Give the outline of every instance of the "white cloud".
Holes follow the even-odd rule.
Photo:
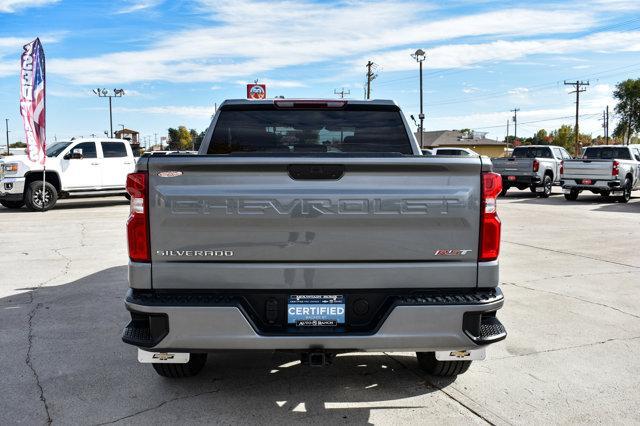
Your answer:
[[[50,61],[49,70],[82,84],[122,83],[158,80],[177,82],[222,81],[231,78],[247,78],[283,67],[305,65],[326,61],[343,61],[359,57],[362,53],[472,36],[530,36],[543,34],[566,33],[588,29],[596,20],[587,10],[569,13],[564,10],[548,11],[533,9],[515,9],[444,19],[428,19],[428,7],[421,3],[402,3],[395,1],[362,2],[346,1],[335,6],[313,1],[202,1],[201,6],[217,24],[165,35],[146,49],[121,52],[86,58],[61,58]],[[478,60],[472,51],[470,61],[459,56],[467,53],[473,45],[461,45],[446,57],[444,50],[438,53],[441,65],[463,66]],[[404,49],[401,54],[387,53],[380,54],[390,63],[380,62],[386,71],[406,68],[412,64]],[[431,48],[429,55],[437,52]]]
[[[57,3],[61,0],[0,0],[0,13],[14,13],[24,9],[43,6]]]
[[[437,69],[468,67],[486,62],[520,59],[530,55],[543,54],[558,54],[584,52],[598,52],[602,53],[621,52],[633,52],[640,51],[640,30],[630,32],[603,32],[579,38],[514,41],[500,40],[486,43],[470,44],[456,44],[442,45],[428,50],[424,67]],[[376,62],[385,64],[386,70],[402,71],[415,69],[415,63],[409,60],[409,51],[404,49],[393,51],[383,52],[373,56]]]
[[[149,9],[154,7],[158,5],[164,1],[162,0],[137,0],[133,1],[126,1],[127,5],[118,10],[115,14],[126,14],[136,12]]]

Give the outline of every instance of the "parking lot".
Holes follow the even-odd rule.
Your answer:
[[[333,366],[320,369],[300,366],[294,353],[221,353],[210,357],[205,372],[193,379],[169,380],[158,377],[150,366],[137,364],[135,349],[120,342],[120,331],[129,318],[122,301],[127,285],[125,222],[129,206],[124,198],[63,201],[47,214],[0,209],[1,242],[0,249],[0,360],[3,395],[0,399],[0,424],[52,424],[265,423],[393,423],[416,422],[519,424],[640,422],[640,303],[640,191],[628,204],[604,203],[597,196],[582,195],[577,202],[566,202],[556,187],[554,196],[547,199],[534,198],[528,191],[512,190],[499,204],[503,227],[500,281],[507,300],[499,315],[510,335],[490,348],[485,362],[477,362],[455,381],[436,380],[420,372],[412,353],[345,354],[338,357]]]

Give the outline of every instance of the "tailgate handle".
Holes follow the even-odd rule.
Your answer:
[[[345,169],[344,165],[329,165],[309,164],[297,165],[293,164],[288,166],[288,172],[290,177],[295,180],[338,180],[343,176]]]

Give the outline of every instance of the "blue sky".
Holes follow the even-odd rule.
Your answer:
[[[510,108],[520,107],[518,135],[528,136],[540,128],[551,129],[573,121],[574,99],[562,81],[581,79],[591,83],[581,99],[581,129],[596,135],[602,133],[600,117],[605,105],[614,106],[611,94],[616,81],[640,77],[640,0],[539,1],[535,2],[454,0],[450,1],[316,1],[114,0],[110,1],[34,0],[0,0],[0,119],[9,118],[10,141],[23,140],[18,107],[20,46],[38,36],[42,39],[47,57],[48,85],[48,140],[101,133],[108,128],[107,102],[90,93],[93,87],[124,88],[128,95],[114,101],[114,129],[121,123],[146,135],[164,135],[168,127],[183,125],[201,130],[206,128],[216,102],[245,96],[245,83],[257,79],[267,84],[268,96],[335,98],[334,89],[345,88],[351,91],[350,97],[362,99],[366,62],[370,59],[378,63],[378,76],[372,84],[372,97],[395,99],[408,115],[419,113],[418,67],[410,55],[418,47],[426,50],[424,89],[427,130],[462,128],[468,127],[490,132],[490,136],[504,138]]]

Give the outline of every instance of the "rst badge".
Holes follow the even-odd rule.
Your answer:
[[[439,250],[435,250],[434,255],[437,256],[462,256],[467,255],[467,254],[472,252],[472,250],[470,249],[437,249]]]

